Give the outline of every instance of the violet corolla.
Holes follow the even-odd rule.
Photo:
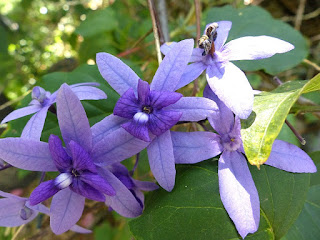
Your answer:
[[[173,189],[175,181],[175,163],[170,128],[179,121],[198,121],[206,118],[210,113],[214,112],[217,108],[216,104],[210,99],[198,97],[183,97],[182,94],[174,92],[185,69],[192,53],[193,45],[193,40],[189,39],[177,43],[167,55],[160,65],[150,85],[139,78],[131,68],[130,68],[119,59],[107,53],[97,53],[97,64],[101,74],[108,82],[121,96],[115,106],[114,113],[93,126],[93,131],[96,138],[104,135],[117,127],[123,129],[134,138],[144,141],[147,148],[148,156],[151,170],[159,184],[169,192]],[[105,159],[102,153],[99,159]],[[101,141],[98,145],[103,148]]]
[[[132,193],[128,190],[124,184],[107,169],[102,169],[95,165],[95,160],[94,153],[98,150],[93,143],[92,131],[84,109],[80,101],[72,90],[67,84],[63,84],[57,94],[57,116],[62,137],[66,147],[64,148],[59,138],[53,135],[50,135],[49,144],[38,140],[25,138],[10,138],[0,139],[0,158],[15,167],[27,170],[36,171],[58,171],[61,173],[56,179],[41,183],[31,194],[30,199],[30,205],[36,205],[53,195],[50,211],[50,223],[52,231],[58,235],[70,229],[81,217],[84,207],[85,198],[93,199],[99,201],[105,201],[114,209],[119,213],[127,217],[135,217],[141,214],[143,209]],[[111,158],[117,154],[108,153]],[[120,147],[113,145],[113,148]]]
[[[1,124],[35,113],[30,119],[27,123],[23,130],[21,137],[35,139],[40,140],[41,135],[44,125],[48,110],[49,110],[56,101],[57,91],[52,94],[41,87],[37,86],[32,89],[32,95],[31,93],[32,100],[27,107],[15,110],[5,117],[1,122]],[[99,86],[99,83],[80,83],[78,84],[70,85],[73,91],[77,96],[81,100],[98,100],[107,98],[106,94],[102,91],[94,86]]]
[[[211,125],[218,134],[211,132],[194,132],[192,136],[185,133],[177,133],[172,134],[173,138],[174,155],[177,163],[192,164],[215,156],[222,153],[218,161],[219,190],[221,199],[224,206],[242,238],[245,238],[248,233],[253,233],[257,231],[259,225],[260,215],[260,203],[258,193],[251,175],[244,153],[240,132],[241,126],[239,117],[234,117],[232,112],[207,86],[204,91],[205,96],[215,101],[219,107],[219,112],[213,114],[208,118]],[[280,140],[276,140],[273,145],[271,153],[268,159],[264,164],[272,166],[289,172],[300,173],[312,173],[317,171],[316,167],[312,160],[303,150],[292,144]],[[198,157],[200,152],[204,153],[203,157]],[[189,148],[192,143],[194,148]]]
[[[215,50],[204,56],[204,49],[198,48],[194,49],[190,60],[191,64],[187,66],[185,72],[182,76],[180,81],[176,88],[180,88],[195,80],[205,69],[207,81],[211,89],[219,98],[229,108],[238,116],[243,119],[247,118],[251,113],[253,105],[253,91],[244,73],[230,61],[243,60],[254,60],[268,58],[277,53],[284,53],[294,49],[293,45],[280,39],[268,36],[252,36],[242,37],[231,41],[225,44],[232,25],[231,21],[218,21],[218,26],[215,31],[215,39],[212,43],[212,48]],[[172,47],[165,44],[161,47],[161,51],[166,55]],[[212,23],[207,25],[204,32],[206,35],[207,29]]]

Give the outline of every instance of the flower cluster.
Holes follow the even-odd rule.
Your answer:
[[[159,188],[155,183],[136,180],[120,162],[146,149],[151,170],[158,184],[167,191],[172,191],[175,184],[175,164],[192,164],[220,155],[218,162],[219,187],[221,199],[225,208],[242,238],[258,229],[260,217],[260,205],[258,193],[248,168],[242,143],[240,118],[246,118],[251,114],[253,103],[253,91],[244,73],[229,61],[245,59],[250,60],[270,57],[277,53],[289,52],[294,47],[289,43],[269,36],[244,37],[225,43],[232,24],[228,20],[207,25],[200,47],[193,49],[194,41],[190,39],[162,46],[161,50],[166,55],[150,84],[140,79],[134,71],[119,59],[107,53],[98,53],[96,61],[101,75],[120,96],[112,114],[90,127],[88,119],[80,100],[96,100],[106,98],[106,94],[91,83],[70,85],[63,84],[58,91],[51,94],[40,87],[35,87],[32,92],[32,100],[29,106],[14,111],[5,118],[2,123],[35,113],[26,125],[20,138],[8,138],[0,139],[0,159],[17,168],[33,171],[48,172],[59,172],[56,178],[40,183],[27,199],[0,191],[0,222],[0,226],[17,226],[32,221],[39,212],[49,215],[51,230],[58,235],[69,230],[85,233],[90,231],[76,225],[83,212],[85,199],[102,202],[125,217],[137,217],[142,213],[144,206],[144,194],[140,191],[151,191]],[[271,154],[266,164],[286,171],[300,173],[315,172],[316,168],[309,156],[296,146],[276,139]],[[205,70],[208,83],[202,97],[186,97],[175,91],[196,79]],[[50,135],[48,143],[40,141],[41,134],[48,109],[56,113],[63,142],[58,136]],[[201,132],[175,132],[170,129],[179,122],[196,122],[208,119],[213,130]],[[50,209],[45,206],[47,199],[52,198]]]

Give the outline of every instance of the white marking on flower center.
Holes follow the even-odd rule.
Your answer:
[[[61,173],[60,175],[56,177],[55,182],[55,184],[58,188],[63,189],[69,186],[72,182],[72,178],[71,174],[67,173]]]
[[[136,122],[144,124],[144,123],[148,122],[149,118],[148,114],[143,112],[137,112],[134,116],[133,118]]]

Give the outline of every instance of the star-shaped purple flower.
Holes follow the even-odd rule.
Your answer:
[[[167,55],[160,65],[149,88],[148,83],[143,81],[125,64],[119,59],[107,53],[97,53],[97,63],[100,73],[108,82],[121,96],[114,110],[114,115],[109,116],[100,122],[93,126],[94,136],[98,139],[108,133],[113,129],[121,127],[127,131],[133,138],[143,140],[147,149],[151,170],[159,184],[168,191],[173,190],[175,179],[175,163],[170,128],[179,121],[199,121],[205,118],[217,109],[216,104],[210,99],[198,97],[182,97],[182,95],[174,92],[185,69],[192,53],[193,45],[193,40],[189,39],[177,43]],[[141,151],[142,142],[137,148],[134,143],[131,147]],[[98,157],[103,165],[104,155]],[[103,148],[102,142],[99,142],[99,147]]]
[[[29,106],[18,109],[12,112],[8,115],[2,120],[1,124],[35,113],[30,119],[27,123],[23,130],[21,137],[33,139],[40,140],[41,135],[44,125],[48,110],[56,101],[57,91],[52,94],[44,89],[38,86],[33,88],[31,96],[32,96],[32,100],[29,104]],[[107,98],[106,94],[101,90],[92,86],[99,86],[99,83],[78,83],[70,86],[74,92],[80,100],[98,100]]]
[[[212,91],[240,118],[245,119],[250,115],[253,105],[253,91],[244,73],[230,61],[243,60],[254,60],[268,58],[277,53],[285,53],[295,48],[292,44],[276,38],[268,36],[252,36],[242,37],[231,41],[225,44],[232,25],[231,21],[218,21],[218,25],[216,38],[213,43],[215,51],[211,54],[203,55],[204,49],[198,48],[194,49],[190,60],[191,64],[187,66],[184,74],[183,74],[179,83],[176,87],[180,88],[188,84],[201,75],[201,73],[206,69],[206,77]],[[161,51],[166,55],[174,45],[175,43],[169,46],[165,44],[161,47]],[[207,29],[211,24],[208,24],[204,32],[206,34]]]
[[[50,224],[54,233],[60,234],[70,229],[81,217],[84,207],[85,198],[101,201],[105,201],[115,210],[122,215],[129,217],[136,217],[142,213],[142,207],[135,197],[126,187],[123,183],[106,168],[101,168],[96,165],[96,160],[95,153],[101,151],[93,141],[92,131],[84,109],[80,101],[72,90],[68,85],[63,84],[57,94],[57,116],[61,132],[66,148],[63,147],[61,141],[57,136],[51,135],[49,140],[49,144],[38,140],[23,138],[10,138],[0,139],[0,158],[13,166],[26,170],[37,171],[59,171],[60,175],[56,178],[40,184],[32,193],[30,197],[30,204],[35,205],[48,198],[53,195],[50,211]],[[121,146],[116,140],[112,141],[111,148],[120,152],[125,150]],[[104,156],[111,158],[119,158],[116,153],[110,152]],[[110,141],[102,137],[101,141]],[[118,136],[115,135],[111,137],[115,140]],[[125,154],[131,154],[130,151]]]
[[[211,125],[218,134],[210,132],[194,132],[192,136],[182,132],[173,134],[173,144],[176,163],[190,164],[211,158],[221,153],[218,163],[219,188],[221,199],[226,210],[233,221],[241,237],[244,238],[249,233],[254,233],[258,229],[260,217],[260,205],[258,193],[247,164],[240,134],[241,126],[239,117],[235,117],[230,109],[213,93],[211,89],[207,86],[204,92],[205,96],[215,101],[219,107],[219,112],[213,114],[208,118]],[[289,172],[302,173],[312,173],[317,171],[316,167],[311,159],[303,150],[292,144],[280,140],[276,140],[273,145],[271,155],[264,164],[272,166]],[[199,157],[199,152],[203,152],[204,156]],[[194,148],[189,148],[192,143]]]

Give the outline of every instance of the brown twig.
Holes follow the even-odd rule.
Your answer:
[[[5,108],[10,106],[20,101],[21,100],[32,91],[30,90],[26,92],[21,96],[13,100],[7,102],[2,105],[0,105],[0,110],[6,109]]]
[[[201,5],[200,0],[194,0],[195,8],[196,22],[197,34],[196,43],[198,47],[198,39],[200,39],[201,35]],[[196,95],[199,90],[199,85],[198,80],[197,78],[194,82],[193,90],[192,92],[192,96],[196,96]]]
[[[307,59],[304,59],[303,62],[313,67],[318,71],[320,71],[320,66],[319,66],[315,63]]]
[[[302,23],[304,10],[305,10],[306,0],[300,0],[298,8],[296,15],[294,26],[295,26],[295,29],[300,30],[301,24]]]

